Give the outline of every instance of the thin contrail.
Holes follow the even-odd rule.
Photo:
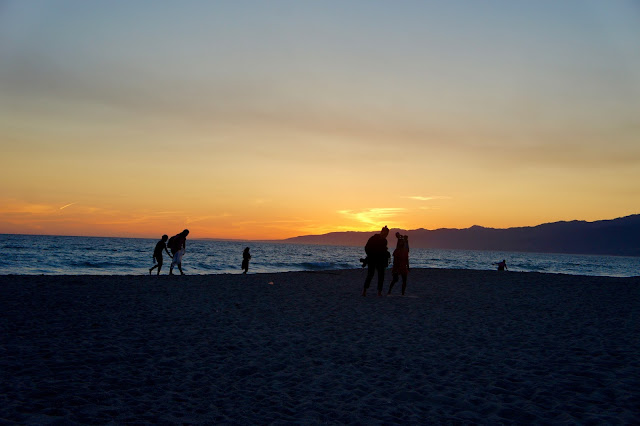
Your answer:
[[[66,208],[77,203],[78,202],[75,202],[71,203],[59,208],[59,210],[65,209]]]

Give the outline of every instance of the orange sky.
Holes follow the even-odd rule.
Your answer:
[[[159,9],[118,1],[102,4],[68,1],[57,3],[8,1],[0,15],[0,135],[0,233],[126,236],[156,237],[189,228],[193,237],[272,239],[345,230],[376,230],[384,225],[406,229],[481,226],[498,227],[527,226],[559,220],[601,220],[640,212],[640,9],[631,2],[541,2],[534,5],[513,5],[511,1],[455,7],[455,2],[405,5],[331,2],[311,3],[269,2],[248,10],[233,2],[191,2],[188,7]]]

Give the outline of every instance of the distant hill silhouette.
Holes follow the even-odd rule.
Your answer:
[[[640,214],[615,219],[590,222],[582,221],[559,222],[543,224],[536,226],[498,229],[475,226],[465,229],[445,229],[429,230],[425,229],[407,230],[392,229],[388,237],[390,247],[395,247],[395,231],[409,235],[411,248],[426,248],[513,251],[559,253],[640,256]],[[337,232],[320,235],[310,235],[291,238],[282,241],[289,243],[324,245],[364,246],[368,238],[377,231],[370,232]]]

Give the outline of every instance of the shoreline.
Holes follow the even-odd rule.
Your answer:
[[[391,296],[376,297],[374,281],[367,297],[360,296],[366,269],[269,273],[168,276],[130,275],[0,275],[0,373],[0,420],[24,424],[71,423],[320,423],[415,424],[427,422],[461,423],[634,423],[640,421],[640,344],[640,278],[586,276],[526,272],[437,269],[411,269],[404,298],[397,284]],[[390,280],[386,275],[384,293]]]
[[[452,273],[509,274],[525,274],[549,276],[562,276],[582,278],[592,278],[634,280],[640,279],[640,271],[638,275],[621,276],[615,275],[594,275],[576,274],[565,272],[555,272],[523,271],[515,270],[497,271],[494,269],[471,269],[455,268],[415,267],[410,269],[414,275],[420,271],[438,271],[443,272],[448,271]],[[26,274],[14,273],[0,274],[0,278],[5,277],[56,277],[60,278],[71,277],[115,278],[120,277],[159,277],[154,273],[150,276],[147,269],[141,270],[140,273],[118,274],[63,274],[41,273]],[[291,274],[337,274],[363,272],[366,275],[367,268],[350,268],[348,269],[319,269],[297,270],[270,272],[254,272],[250,270],[245,276],[264,275]],[[181,277],[203,277],[236,276],[244,275],[240,272],[232,272],[210,273],[196,274],[186,273]],[[385,269],[385,285],[391,280],[391,265]],[[180,277],[179,273],[170,276],[165,270],[160,275],[160,277]]]

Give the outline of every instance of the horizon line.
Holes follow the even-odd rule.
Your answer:
[[[610,221],[614,220],[627,218],[640,215],[640,213],[635,213],[610,219],[600,219],[591,221],[578,219],[566,220],[561,220],[550,222],[540,223],[536,225],[529,225],[517,226],[506,228],[496,228],[479,225],[473,225],[466,228],[448,228],[444,227],[433,229],[423,228],[407,229],[396,227],[389,228],[390,230],[394,229],[409,232],[421,230],[431,231],[444,230],[467,230],[476,227],[488,229],[504,230],[522,228],[531,228],[548,224],[578,222],[590,223]],[[292,239],[304,237],[343,233],[364,233],[379,232],[379,229],[367,231],[333,231],[320,234],[310,234],[300,235],[278,239],[269,239],[259,238],[255,239],[247,238],[234,239],[232,238],[210,237],[195,237],[189,239],[193,240],[211,240],[237,242],[243,241],[262,242],[285,242]],[[79,235],[57,234],[19,233],[0,233],[0,235],[46,236],[59,237],[107,238],[144,239],[155,239],[158,237],[132,236],[117,236],[95,235]]]

